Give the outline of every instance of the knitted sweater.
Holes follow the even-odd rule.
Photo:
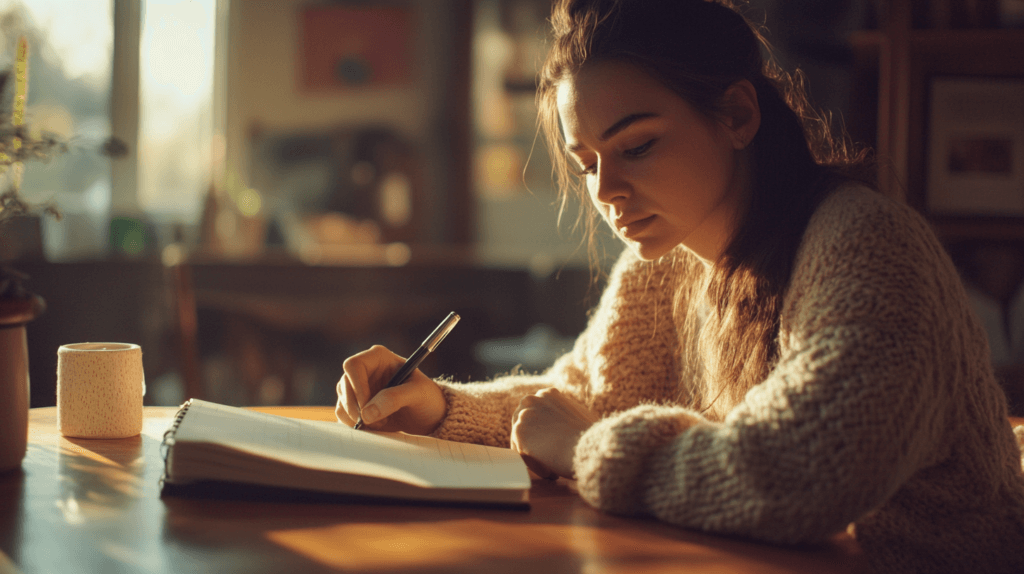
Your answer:
[[[454,440],[508,446],[512,414],[522,396],[553,386],[578,398],[603,418],[581,436],[573,461],[581,496],[593,506],[614,513],[650,515],[684,527],[781,543],[816,543],[852,525],[863,552],[879,572],[1024,572],[1024,476],[1019,448],[1008,422],[1005,399],[992,374],[986,337],[970,308],[956,271],[926,222],[912,210],[864,187],[845,187],[831,194],[815,212],[804,235],[784,299],[778,338],[779,358],[769,375],[720,417],[709,418],[679,403],[688,383],[680,351],[698,339],[671,311],[674,294],[687,280],[668,259],[643,263],[627,250],[615,266],[603,297],[573,349],[542,375],[509,375],[485,383],[441,385],[448,402],[448,414],[434,435]]]

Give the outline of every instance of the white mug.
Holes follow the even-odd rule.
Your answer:
[[[125,343],[79,343],[60,346],[58,353],[57,380],[57,421],[59,433],[67,437],[90,438],[124,438],[139,435],[142,429],[145,385],[140,345]]]

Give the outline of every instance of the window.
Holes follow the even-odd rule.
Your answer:
[[[60,259],[91,255],[104,249],[106,219],[109,211],[111,183],[109,159],[96,152],[110,132],[109,106],[113,28],[111,16],[112,0],[80,0],[71,11],[61,0],[33,0],[29,2],[0,0],[0,32],[3,44],[1,68],[10,70],[16,53],[15,46],[20,36],[25,35],[29,43],[29,78],[26,123],[33,128],[51,132],[70,142],[71,152],[48,163],[26,162],[22,190],[25,199],[33,203],[55,202],[66,215],[64,222],[43,219],[43,247],[48,258]],[[11,93],[5,93],[5,111],[10,103]]]
[[[66,0],[0,0],[0,29],[4,45],[2,67],[9,69],[18,37],[23,34],[29,38],[30,51],[27,123],[69,140],[71,152],[47,164],[27,163],[22,191],[29,202],[54,202],[66,217],[60,222],[43,219],[44,254],[50,261],[105,257],[115,250],[133,256],[171,240],[197,226],[205,193],[210,186],[212,157],[216,154],[213,109],[215,36],[218,0],[75,0],[72,10]],[[116,126],[129,145],[128,156],[113,160],[99,152]],[[142,241],[124,241],[124,224],[139,232]]]
[[[213,150],[212,96],[213,92],[216,0],[145,0],[142,21],[140,52],[138,170],[138,206],[157,223],[189,225],[198,220],[203,199],[211,183],[211,161]]]

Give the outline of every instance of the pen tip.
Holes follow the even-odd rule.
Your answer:
[[[361,417],[357,420],[357,421],[353,427],[354,430],[360,430],[363,426],[363,421]]]

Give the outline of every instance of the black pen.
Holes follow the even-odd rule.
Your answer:
[[[431,334],[426,338],[415,352],[409,357],[398,371],[391,378],[384,388],[391,388],[402,384],[422,362],[441,342],[453,328],[461,317],[452,311]],[[358,430],[363,427],[363,421],[361,415],[352,429]]]

